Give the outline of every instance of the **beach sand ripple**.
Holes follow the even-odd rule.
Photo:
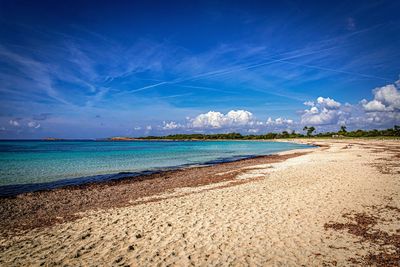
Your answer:
[[[131,266],[186,266],[191,265],[212,266],[356,266],[368,264],[378,265],[383,262],[373,259],[397,255],[396,242],[400,227],[400,182],[398,157],[400,153],[400,143],[396,141],[314,140],[324,146],[314,149],[311,153],[289,158],[284,161],[260,163],[237,167],[240,171],[234,173],[233,179],[187,187],[177,187],[172,190],[134,200],[130,205],[96,210],[86,210],[76,219],[46,227],[32,229],[18,235],[1,237],[0,246],[0,265],[9,266],[71,265],[76,266],[94,266],[98,265]]]

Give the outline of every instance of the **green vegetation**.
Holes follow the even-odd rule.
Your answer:
[[[268,139],[291,138],[318,137],[333,137],[337,138],[344,137],[358,137],[356,138],[365,137],[400,137],[400,126],[396,126],[385,130],[376,130],[376,129],[368,131],[364,130],[347,131],[346,126],[341,126],[338,132],[328,132],[320,133],[313,135],[313,132],[316,130],[314,126],[309,127],[305,126],[303,130],[306,131],[306,135],[301,134],[294,131],[290,133],[286,131],[279,133],[269,133],[258,135],[242,135],[239,133],[213,134],[177,134],[165,136],[153,136],[141,137],[137,139],[150,140],[158,139],[169,140],[263,140]]]
[[[307,132],[307,136],[309,137],[313,135],[311,134],[315,131],[315,127],[312,126],[310,127],[305,126],[303,129],[303,131],[306,131]]]
[[[330,137],[335,135],[339,136],[348,137],[359,137],[357,138],[364,137],[400,137],[400,126],[395,125],[393,128],[391,128],[383,130],[376,130],[376,129],[368,131],[360,130],[351,131],[347,131],[345,126],[342,126],[340,130],[337,133],[333,132],[319,133],[315,136],[318,137]]]

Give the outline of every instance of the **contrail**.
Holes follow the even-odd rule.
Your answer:
[[[217,73],[213,74],[207,75],[207,77],[213,77],[227,74],[232,73],[238,71],[246,70],[255,68],[279,62],[279,60],[269,57],[271,58],[264,58],[264,60],[268,60],[266,62],[262,62],[254,64],[246,65],[248,66],[244,65],[243,67],[239,66],[234,69],[231,70],[221,71]],[[321,50],[305,53],[288,57],[281,59],[280,60],[287,60],[310,55],[319,53],[330,50],[337,49],[337,47],[333,47],[331,48],[321,49]],[[190,81],[198,79],[192,77],[184,81]],[[291,52],[287,52],[283,54],[286,54]]]
[[[161,85],[171,83],[167,81],[163,81],[165,82],[161,82],[156,84],[150,85],[143,87],[130,91],[128,92],[136,92],[148,89],[159,86]]]
[[[317,66],[302,64],[297,64],[286,60],[302,57],[340,48],[337,46],[332,47],[318,50],[307,53],[300,54],[280,59],[275,59],[271,57],[265,58],[266,62],[261,62],[248,65],[240,65],[213,71],[207,72],[192,76],[188,78],[180,78],[169,81],[166,81],[146,86],[130,91],[128,91],[129,93],[136,92],[156,87],[167,84],[173,84],[196,80],[207,77],[214,77],[228,74],[240,71],[245,70],[256,68],[264,66],[278,62],[296,65],[311,68],[327,71],[346,74],[359,76],[368,78],[384,80],[385,81],[391,81],[388,79],[376,76],[359,73],[327,68]],[[334,40],[338,40],[343,39],[368,31],[375,29],[383,25],[381,24],[369,28],[350,33],[345,35],[321,41],[318,43],[325,43],[330,42]],[[305,48],[286,52],[275,55],[273,57],[294,53],[300,51],[308,50],[311,48]]]
[[[237,94],[237,92],[235,92],[224,90],[219,89],[215,88],[200,86],[184,85],[178,85],[180,84],[176,85],[179,87],[188,88],[204,90],[211,91],[221,92],[226,93]]]
[[[196,80],[200,78],[209,77],[213,77],[227,74],[239,71],[255,68],[278,62],[278,59],[270,59],[266,62],[263,62],[249,65],[235,66],[218,70],[208,72],[192,76],[188,78],[180,78],[169,81],[166,81],[146,86],[136,89],[129,91],[129,93],[136,92],[156,87],[167,84],[173,84],[190,81]],[[314,54],[322,52],[329,50],[336,49],[336,47],[332,48],[328,48],[293,56],[280,59],[283,60],[287,60]],[[289,51],[285,53],[290,53]]]
[[[349,74],[350,75],[354,75],[367,78],[379,79],[388,82],[390,81],[390,79],[377,76],[360,73],[346,71],[338,69],[334,69],[323,67],[312,65],[295,63],[282,59],[280,60],[276,60],[276,61],[288,64],[304,67],[328,71],[339,73]]]

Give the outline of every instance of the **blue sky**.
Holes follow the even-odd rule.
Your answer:
[[[287,130],[300,130],[305,125],[315,125],[318,131],[335,130],[344,124],[350,129],[386,128],[400,123],[400,30],[400,1],[247,1],[69,1],[65,3],[57,1],[0,1],[0,138],[40,138],[48,136],[64,138],[94,138],[125,135],[134,136],[200,132],[225,132],[258,133]]]

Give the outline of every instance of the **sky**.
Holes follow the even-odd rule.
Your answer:
[[[349,129],[384,129],[400,123],[400,1],[133,1],[0,1],[0,139],[28,139],[49,137],[66,138],[101,138],[113,136],[138,136],[183,133],[214,133],[237,132],[244,134],[260,134],[273,131],[294,130],[301,132],[304,126],[314,126],[318,132],[338,130],[343,124]]]

